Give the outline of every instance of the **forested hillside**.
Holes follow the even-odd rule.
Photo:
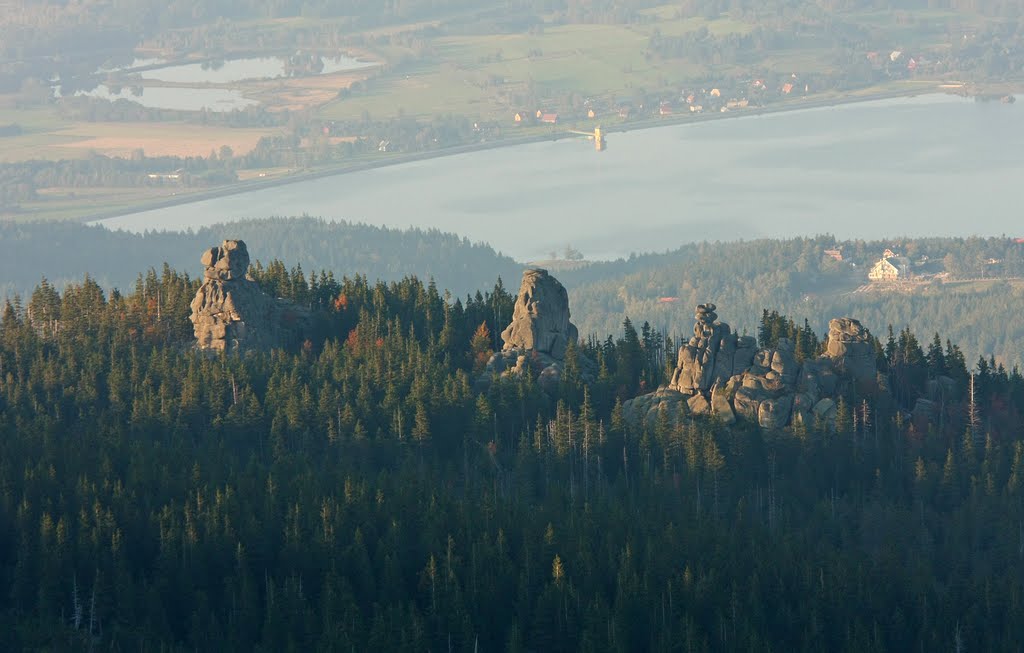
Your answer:
[[[528,376],[493,382],[482,395],[473,385],[514,300],[503,288],[448,302],[437,288],[414,279],[374,285],[364,279],[300,278],[288,261],[269,264],[255,276],[279,295],[322,307],[323,331],[298,349],[221,357],[192,352],[186,315],[197,283],[171,270],[145,276],[133,290],[107,294],[90,280],[58,293],[45,284],[0,316],[0,588],[0,631],[9,650],[121,650],[780,651],[978,650],[1020,650],[1019,626],[1024,620],[1024,442],[1021,438],[1024,381],[1018,373],[967,364],[953,342],[923,347],[909,330],[878,343],[878,366],[887,394],[843,397],[833,431],[817,426],[776,432],[666,415],[652,423],[626,423],[620,401],[663,379],[664,340],[628,322],[612,336],[587,340],[568,353],[561,386],[549,397]],[[940,375],[957,384],[931,424],[909,419],[904,411]],[[759,331],[763,344],[792,327],[785,318],[767,313]],[[572,365],[575,351],[599,363],[598,378],[586,385]],[[973,403],[968,399],[968,373],[976,377]]]
[[[1024,243],[1008,238],[945,238],[839,242],[828,236],[811,238],[725,243],[693,243],[666,254],[650,254],[561,273],[561,278],[570,291],[574,318],[583,333],[602,333],[617,328],[623,314],[649,321],[654,329],[674,335],[688,331],[692,306],[707,301],[715,301],[724,320],[752,334],[765,306],[775,308],[823,332],[830,318],[853,315],[878,334],[891,325],[897,332],[908,326],[916,333],[928,335],[939,332],[959,343],[970,360],[993,355],[1008,368],[1024,365],[1024,323],[1018,317],[1024,302]],[[948,278],[906,288],[884,286],[875,292],[853,292],[867,281],[867,270],[892,246],[933,272],[944,271]],[[823,252],[840,247],[845,257],[844,263],[833,260]],[[973,279],[977,283],[951,283],[957,279]]]
[[[491,247],[435,230],[401,230],[303,217],[245,221],[228,226],[215,225],[192,232],[150,232],[142,235],[71,223],[0,223],[0,297],[28,294],[44,277],[59,290],[69,283],[79,282],[86,273],[107,290],[115,286],[123,291],[133,286],[138,276],[160,260],[177,269],[199,273],[198,254],[209,242],[221,241],[224,233],[244,233],[249,244],[264,262],[277,257],[310,272],[314,270],[329,271],[338,276],[362,274],[372,280],[397,281],[410,274],[429,279],[461,296],[494,281],[495,277],[517,278],[521,267],[511,259],[495,252]]]
[[[689,330],[691,310],[696,304],[715,300],[725,321],[752,334],[766,305],[824,332],[830,318],[849,315],[859,319],[877,333],[909,327],[919,334],[942,333],[960,345],[970,360],[993,357],[1009,369],[1024,365],[1024,321],[1020,321],[1018,307],[1024,304],[1024,244],[1010,238],[945,238],[839,242],[827,235],[813,238],[687,244],[670,252],[584,266],[574,263],[557,274],[571,293],[573,319],[583,334],[597,336],[618,330],[624,317],[649,322],[653,330],[675,337]],[[281,218],[210,226],[191,234],[156,232],[140,235],[66,223],[0,223],[0,297],[27,296],[43,277],[58,290],[88,274],[107,291],[114,286],[125,292],[154,261],[167,261],[174,269],[199,274],[197,251],[229,234],[243,234],[255,256],[265,262],[276,257],[309,272],[331,272],[338,278],[360,274],[372,281],[397,281],[408,275],[434,279],[436,285],[462,297],[501,278],[506,281],[517,279],[523,266],[486,245],[436,231],[400,230],[307,218]],[[852,292],[867,281],[867,270],[888,247],[895,247],[934,272],[945,271],[948,280],[977,279],[977,283],[931,283],[904,290]],[[843,263],[832,260],[823,252],[840,247],[846,256]]]

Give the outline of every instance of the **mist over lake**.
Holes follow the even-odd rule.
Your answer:
[[[1018,143],[1024,142],[1024,112],[1019,103],[979,102],[953,96],[929,95],[609,134],[608,151],[596,154],[588,141],[571,139],[486,150],[305,181],[104,220],[106,227],[133,230],[182,230],[243,218],[304,214],[397,227],[435,228],[483,241],[520,260],[540,258],[571,243],[589,258],[612,258],[636,252],[668,250],[685,242],[798,236],[828,232],[839,237],[1014,235],[1019,229],[1017,186],[1024,170]]]

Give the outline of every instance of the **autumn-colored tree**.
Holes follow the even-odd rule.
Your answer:
[[[479,324],[472,337],[470,344],[470,352],[473,363],[473,371],[479,373],[483,371],[492,353],[491,344],[491,334],[485,320]]]

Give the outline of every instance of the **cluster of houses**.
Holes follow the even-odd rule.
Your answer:
[[[887,53],[875,51],[868,52],[865,56],[872,68],[877,71],[885,71],[891,74],[905,70],[908,73],[914,73],[921,65],[929,65],[933,62],[928,61],[922,56],[913,56],[902,50],[897,49]]]
[[[780,84],[770,83],[762,79],[749,80],[730,90],[720,87],[682,89],[679,93],[653,103],[637,102],[631,99],[620,99],[603,107],[599,107],[588,101],[584,113],[571,116],[572,119],[588,118],[597,120],[599,113],[603,116],[616,116],[624,121],[638,115],[651,115],[668,116],[691,113],[726,112],[760,105],[774,92],[780,97],[810,94],[811,84],[802,80],[795,73]],[[513,121],[518,125],[543,124],[559,124],[560,114],[537,108],[535,111],[518,111],[513,116]]]
[[[538,123],[547,124],[557,124],[559,120],[559,114],[554,112],[547,112],[539,109],[532,113],[525,111],[516,112],[514,115],[514,122],[517,124],[534,124]],[[589,117],[594,118],[596,114],[593,109],[589,109]]]

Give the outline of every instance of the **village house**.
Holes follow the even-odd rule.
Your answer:
[[[894,256],[892,257],[884,257],[874,264],[868,274],[868,279],[873,282],[880,282],[904,280],[909,277],[909,260],[904,257]]]
[[[842,262],[844,259],[842,251],[842,246],[837,248],[829,249],[824,250],[823,254],[827,257],[832,259],[838,262]]]

